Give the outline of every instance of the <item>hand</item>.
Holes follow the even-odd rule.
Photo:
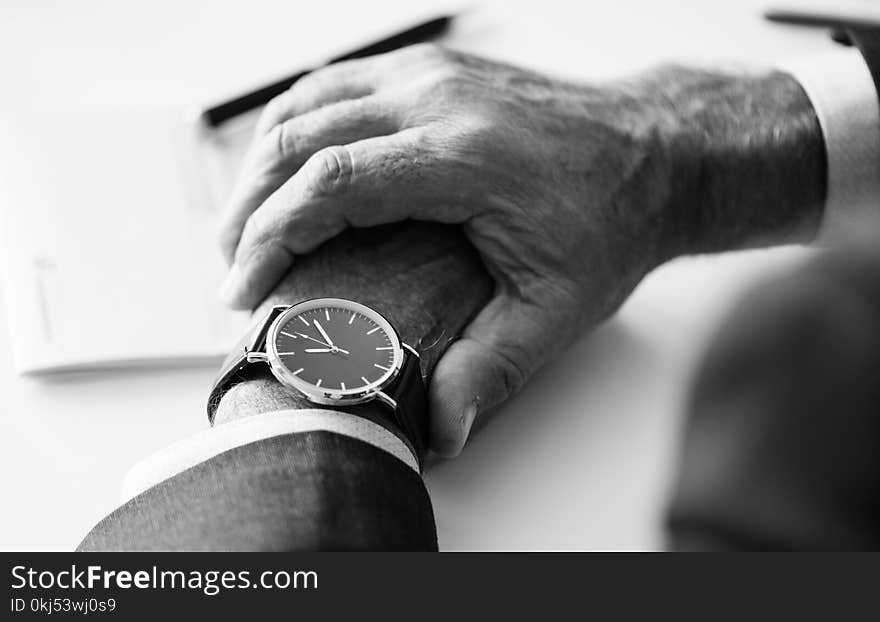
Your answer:
[[[307,253],[349,225],[365,227],[407,218],[462,223],[497,282],[496,294],[448,351],[434,374],[431,389],[432,417],[438,420],[434,449],[449,456],[460,451],[478,409],[489,409],[516,391],[537,366],[583,328],[612,312],[654,262],[655,232],[647,226],[665,192],[654,170],[652,129],[633,98],[550,80],[522,71],[430,47],[419,47],[374,59],[341,64],[316,73],[270,105],[261,120],[249,162],[227,213],[224,246],[230,259],[235,252],[227,298],[237,307],[254,307],[290,268],[294,256]]]
[[[795,180],[820,179],[821,143],[804,148],[794,128],[816,131],[815,117],[797,83],[778,74],[754,78],[674,70],[634,81],[592,86],[573,84],[430,46],[420,46],[387,55],[344,63],[313,73],[268,105],[225,220],[222,245],[233,264],[223,292],[231,306],[253,307],[299,257],[348,227],[367,227],[405,219],[460,223],[496,282],[495,294],[439,362],[430,388],[437,451],[450,456],[461,449],[474,415],[507,399],[543,362],[584,330],[612,313],[647,272],[667,258],[686,252],[736,246],[747,233],[772,231],[793,222],[794,205],[815,209],[818,190]],[[765,145],[790,145],[789,151],[766,149]],[[765,152],[775,158],[767,174]],[[769,179],[773,192],[756,181]]]

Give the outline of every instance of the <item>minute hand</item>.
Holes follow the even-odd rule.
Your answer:
[[[314,319],[314,323],[320,333],[326,341],[329,346],[334,346],[333,342],[329,336],[323,328],[317,319]]]

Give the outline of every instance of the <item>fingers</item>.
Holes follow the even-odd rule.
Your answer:
[[[426,65],[437,64],[444,54],[436,45],[422,44],[408,47],[385,54],[335,63],[316,70],[304,76],[285,92],[271,101],[264,110],[257,124],[256,135],[261,136],[267,133],[275,126],[287,120],[329,104],[368,96],[379,91],[382,87],[396,83],[405,85],[425,73]]]
[[[228,300],[233,297],[232,288],[238,288],[244,283],[248,296],[247,301],[255,301],[233,306],[239,309],[254,310],[267,294],[273,290],[289,271],[295,256],[282,244],[268,244],[255,249],[249,259],[251,265],[259,266],[259,269],[251,271],[246,277],[241,276],[242,271],[238,264],[233,264],[219,292],[221,300]],[[241,295],[237,289],[235,295]]]
[[[408,130],[397,134],[363,140],[344,146],[332,146],[316,153],[251,215],[245,226],[235,254],[235,269],[230,272],[221,292],[224,302],[234,308],[249,309],[257,305],[269,291],[267,285],[278,281],[289,266],[294,255],[309,252],[348,226],[367,227],[411,218],[458,222],[467,216],[465,207],[437,210],[439,198],[438,183],[444,183],[443,166],[432,161],[431,151],[425,149],[419,137],[420,130]],[[273,247],[281,247],[284,251],[267,251]]]
[[[478,315],[466,330],[463,338],[453,343],[439,361],[434,371],[429,388],[431,449],[442,456],[453,457],[461,452],[476,416],[502,403],[519,389],[542,361],[552,324],[546,326],[541,309],[502,293],[495,297]]]
[[[253,212],[316,152],[328,146],[351,143],[364,138],[392,133],[400,127],[392,107],[374,96],[357,100],[341,102],[295,117],[275,126],[271,132],[255,143],[248,157],[248,161],[228,202],[220,226],[221,247],[227,261],[231,262],[245,223]]]
[[[372,68],[375,63],[373,59],[359,59],[330,65],[314,71],[302,77],[289,89],[269,102],[257,123],[256,136],[264,135],[277,125],[289,119],[332,103],[364,97],[373,93],[376,85],[376,73]]]
[[[445,58],[437,47],[424,45],[410,47],[392,53],[334,64],[306,75],[286,92],[270,102],[259,121],[253,145],[246,158],[244,169],[221,218],[219,234],[221,249],[227,261],[231,263],[244,226],[250,215],[318,150],[334,145],[342,145],[373,137],[395,133],[412,120],[411,108],[413,92],[409,88]]]

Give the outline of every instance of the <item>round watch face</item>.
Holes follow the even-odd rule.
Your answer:
[[[282,383],[295,388],[314,401],[322,403],[355,402],[366,399],[393,379],[401,367],[403,355],[398,337],[387,320],[371,308],[347,300],[326,298],[307,301],[296,305],[281,314],[272,325],[267,340],[267,352],[273,373]]]

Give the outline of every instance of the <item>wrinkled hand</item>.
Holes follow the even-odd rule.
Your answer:
[[[596,88],[564,82],[432,46],[419,46],[386,55],[334,65],[309,75],[271,103],[263,113],[245,169],[226,213],[221,242],[233,266],[222,293],[231,306],[250,309],[260,303],[296,260],[349,227],[367,227],[407,219],[461,224],[495,281],[495,295],[446,352],[436,368],[430,389],[435,451],[452,456],[462,448],[475,414],[505,400],[549,357],[558,352],[582,330],[613,312],[647,271],[659,263],[658,215],[668,189],[654,120],[659,117],[622,85]]]

